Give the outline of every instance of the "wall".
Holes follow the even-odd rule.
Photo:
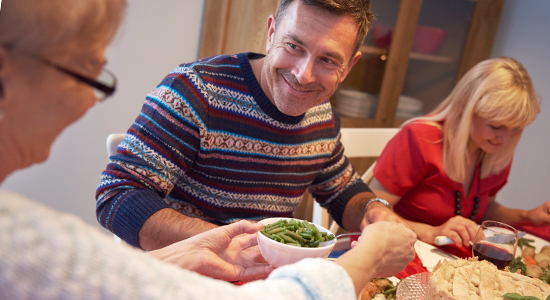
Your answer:
[[[109,133],[126,131],[138,115],[146,94],[156,87],[165,75],[181,63],[197,59],[204,1],[200,0],[128,0],[129,4],[125,21],[117,37],[107,51],[108,67],[117,75],[119,82],[118,90],[114,96],[95,106],[80,120],[65,130],[53,145],[50,158],[44,163],[15,173],[2,185],[2,189],[13,190],[40,201],[56,209],[77,214],[90,224],[100,227],[95,217],[95,191],[99,182],[99,176],[108,163],[105,142]]]
[[[497,196],[497,201],[509,207],[531,209],[550,199],[550,185],[548,181],[550,177],[550,108],[548,104],[550,100],[550,86],[548,82],[550,78],[550,59],[548,59],[550,44],[547,31],[550,26],[550,20],[547,15],[550,10],[550,1],[544,0],[506,0],[492,52],[490,57],[495,57],[504,55],[513,57],[523,64],[531,76],[537,93],[542,99],[541,112],[538,116],[536,121],[525,129],[523,135],[517,148],[508,183]]]

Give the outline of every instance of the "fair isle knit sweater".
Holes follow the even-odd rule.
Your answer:
[[[302,116],[289,116],[280,112],[265,95],[254,75],[249,60],[260,58],[261,54],[243,53],[237,55],[217,56],[178,66],[147,97],[140,113],[102,175],[97,192],[97,218],[102,225],[132,245],[138,246],[138,233],[141,226],[150,215],[163,208],[172,208],[183,214],[217,224],[226,224],[243,219],[255,221],[268,217],[291,217],[298,206],[306,188],[341,226],[343,212],[349,199],[360,192],[369,191],[344,155],[340,137],[340,119],[327,101],[309,110]]]

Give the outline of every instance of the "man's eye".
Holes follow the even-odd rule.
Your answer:
[[[501,126],[496,126],[490,125],[488,126],[494,130],[497,130],[503,127]]]
[[[298,48],[297,45],[290,43],[289,42],[288,46],[293,49],[297,49]]]

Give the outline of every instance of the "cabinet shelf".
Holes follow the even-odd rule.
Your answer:
[[[409,57],[410,59],[428,61],[432,62],[445,63],[451,63],[455,61],[453,58],[445,56],[429,54],[425,54],[416,52],[410,52]],[[364,54],[381,55],[387,56],[388,52],[388,49],[380,48],[366,45],[362,45],[359,50]]]

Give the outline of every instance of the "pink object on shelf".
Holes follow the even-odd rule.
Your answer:
[[[391,43],[392,36],[393,32],[393,27],[385,25],[381,23],[375,23],[373,26],[373,31],[375,42],[375,46],[381,48],[387,49]]]
[[[439,48],[446,37],[447,33],[444,29],[426,26],[421,25],[417,25],[414,39],[412,49],[415,52],[426,54],[432,54],[436,52]]]
[[[420,25],[417,25],[413,42],[412,51],[425,54],[434,54],[440,47],[447,35],[447,31],[444,29]],[[394,27],[379,23],[375,23],[372,28],[376,47],[387,49],[390,46],[393,34]]]

